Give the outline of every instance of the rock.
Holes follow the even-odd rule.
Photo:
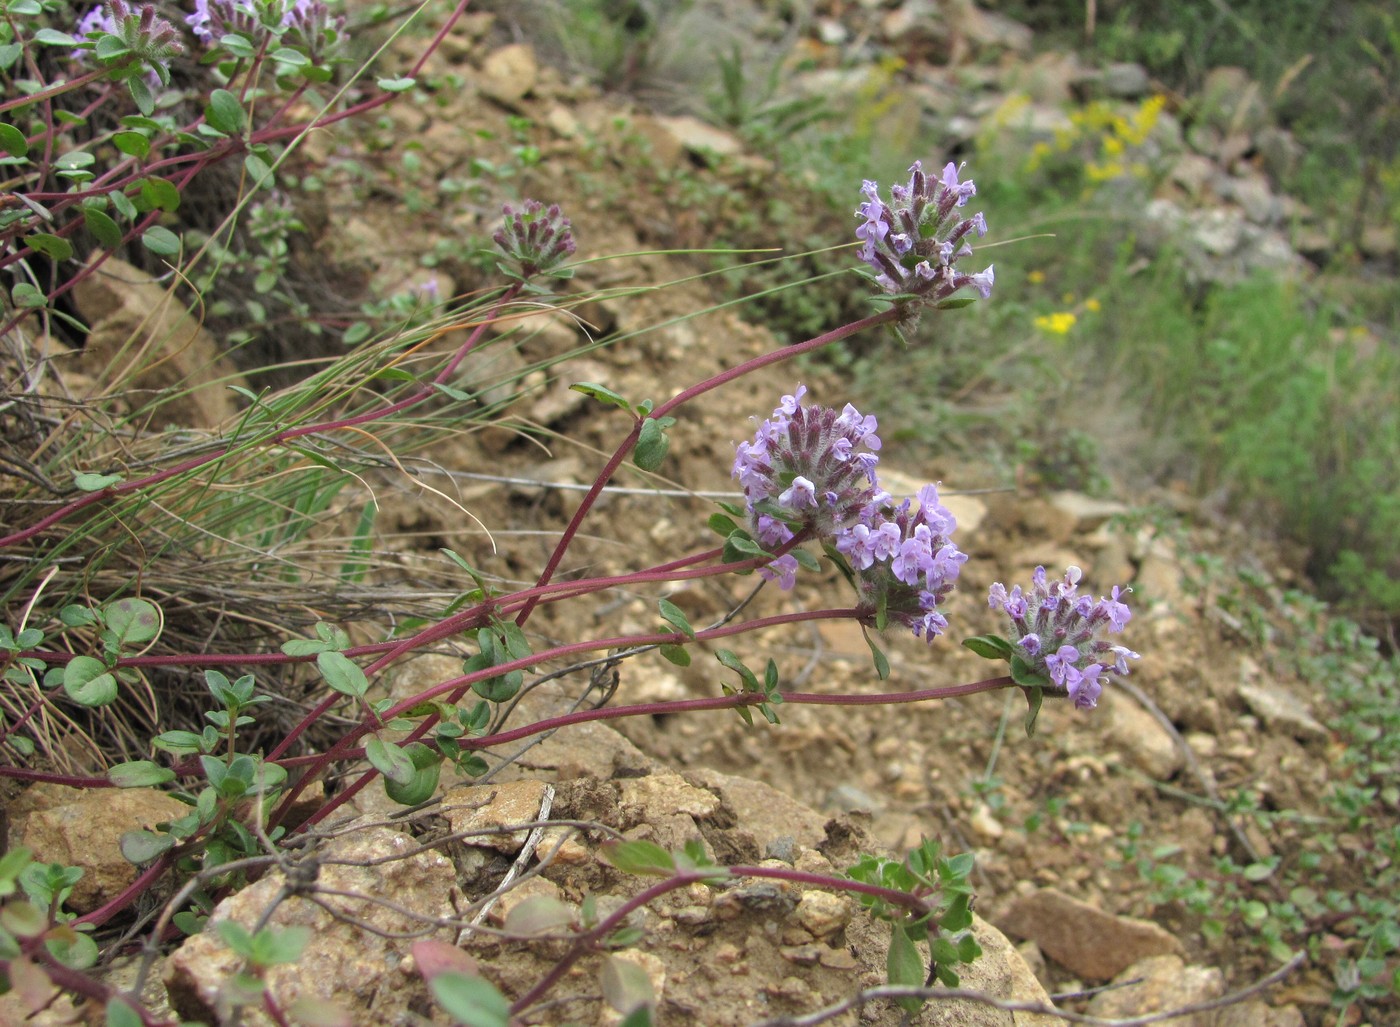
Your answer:
[[[1237,689],[1237,693],[1250,709],[1269,728],[1283,731],[1302,741],[1325,739],[1330,734],[1325,726],[1314,718],[1304,704],[1284,689],[1275,686],[1241,683]]]
[[[1224,992],[1223,976],[1219,969],[1186,964],[1179,955],[1165,954],[1150,957],[1131,964],[1115,977],[1114,989],[1100,993],[1089,1004],[1089,1015],[1106,1018],[1124,1018],[1160,1013],[1220,997]],[[1215,1027],[1217,1013],[1213,1010],[1163,1021],[1173,1027]],[[1140,978],[1140,983],[1129,983]]]
[[[702,818],[713,815],[722,802],[712,791],[695,786],[674,772],[662,772],[643,777],[622,780],[619,784],[622,802],[641,805],[647,818],[680,813]]]
[[[1099,79],[1103,91],[1108,95],[1114,97],[1132,99],[1146,95],[1152,89],[1147,70],[1141,65],[1134,62],[1116,62],[1105,68]]]
[[[849,812],[857,810],[876,812],[884,808],[884,803],[853,784],[843,783],[830,789],[825,799],[824,807],[839,812]]]
[[[297,926],[309,929],[309,941],[295,962],[266,969],[263,980],[284,1011],[296,1001],[340,1008],[356,1025],[407,1023],[431,1002],[418,975],[401,972],[412,940],[430,936],[452,944],[455,932],[450,926],[424,931],[437,918],[454,918],[455,877],[452,863],[438,852],[422,851],[416,838],[382,827],[368,826],[326,842],[316,854],[316,888],[345,894],[320,894],[317,902],[283,891],[289,881],[277,870],[219,903],[210,919],[210,928],[186,940],[168,959],[164,977],[172,1007],[184,1018],[224,1023],[229,1013],[226,987],[244,964],[223,942],[215,925],[230,920],[252,931],[272,909],[267,925],[273,929]],[[263,1027],[272,1021],[259,1009],[245,1008],[242,1023]],[[381,899],[397,908],[358,896]]]
[[[1081,534],[1091,532],[1112,517],[1126,515],[1131,509],[1125,504],[1115,501],[1098,499],[1073,491],[1059,491],[1050,496],[1050,504],[1057,510],[1073,519],[1073,534]]]
[[[164,393],[163,403],[151,413],[151,425],[212,428],[234,416],[238,410],[228,386],[246,384],[226,361],[214,340],[168,288],[155,282],[144,271],[113,257],[76,285],[74,295],[79,312],[91,329],[78,361],[79,369],[106,390],[136,389]],[[158,397],[134,396],[132,406],[138,406]]]
[[[844,928],[852,916],[853,902],[844,896],[822,891],[812,890],[804,892],[793,915],[802,928],[819,940],[831,935]]]
[[[686,778],[711,790],[720,796],[724,803],[752,833],[760,852],[792,843],[814,849],[824,841],[826,818],[800,803],[795,799],[765,783],[750,779],[730,776],[711,769],[702,769],[687,773]]]
[[[1047,888],[1019,897],[997,925],[1013,936],[1035,941],[1045,955],[1080,977],[1097,981],[1111,980],[1132,964],[1152,956],[1184,954],[1184,949],[1176,938],[1154,923],[1110,914],[1051,888]]]
[[[536,780],[519,780],[501,783],[453,788],[444,794],[440,811],[447,819],[454,834],[462,832],[483,832],[462,839],[463,844],[494,849],[506,855],[515,855],[525,844],[530,830],[504,831],[500,828],[539,820],[547,783]]]
[[[1290,1004],[1279,1008],[1273,1008],[1258,1000],[1250,1000],[1230,1005],[1216,1011],[1210,1027],[1304,1027],[1305,1021],[1298,1007]]]
[[[483,62],[478,85],[483,95],[507,107],[514,109],[524,97],[534,89],[538,79],[538,66],[533,48],[525,44],[510,44],[493,51]]]
[[[146,828],[187,815],[191,807],[158,790],[142,788],[122,789],[110,788],[82,789],[43,784],[29,789],[10,810],[9,848],[22,845],[32,851],[37,861],[83,867],[84,871],[66,903],[68,911],[87,913],[113,898],[136,879],[138,869],[121,855],[119,844],[122,833]]]
[[[1168,781],[1183,767],[1184,758],[1173,737],[1154,716],[1129,696],[1108,689],[1102,704],[1105,708],[1107,733],[1128,761],[1156,781]]]
[[[691,116],[657,117],[656,122],[670,134],[680,149],[707,162],[710,156],[731,156],[742,153],[744,149],[743,143],[734,135]]]

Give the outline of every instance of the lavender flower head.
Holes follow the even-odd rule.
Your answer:
[[[947,623],[935,606],[945,598],[966,558],[948,541],[956,520],[938,500],[936,486],[927,486],[918,493],[919,509],[913,510],[909,499],[898,505],[878,484],[875,471],[881,446],[876,419],[847,404],[842,410],[800,403],[808,390],[800,385],[760,425],[753,440],[737,445],[733,471],[744,492],[753,536],[768,549],[777,549],[803,531],[846,559],[864,607],[877,616],[889,616],[928,640],[941,632]],[[759,572],[788,590],[794,584],[798,563],[792,554],[784,554]]]
[[[1131,611],[1119,598],[1126,592],[1115,585],[1110,597],[1094,598],[1076,591],[1083,572],[1071,565],[1062,579],[1050,583],[1042,566],[1034,571],[1031,591],[1024,594],[1019,584],[1009,591],[1001,582],[993,584],[989,592],[989,606],[1003,609],[1013,625],[1012,648],[1034,673],[1044,675],[1081,710],[1095,707],[1104,683],[1111,681],[1112,674],[1128,675],[1128,660],[1140,659],[1138,653],[1103,640],[1102,634],[1120,632],[1131,618]]]
[[[532,199],[524,202],[519,210],[508,203],[503,206],[504,224],[493,236],[493,240],[507,258],[508,263],[500,266],[506,273],[525,280],[544,274],[568,278],[569,271],[559,269],[559,265],[576,251],[570,220],[563,216],[557,203],[546,208],[541,202]]]
[[[947,620],[936,608],[952,590],[967,558],[949,539],[957,524],[951,512],[939,501],[937,486],[931,483],[919,490],[917,511],[908,498],[897,506],[877,503],[866,509],[857,523],[839,534],[834,547],[848,559],[854,572],[863,604],[910,628],[916,636],[931,641],[947,627]]]
[[[959,211],[977,191],[972,181],[959,182],[960,167],[949,162],[938,179],[928,177],[917,160],[911,167],[909,184],[891,186],[891,204],[881,200],[877,183],[867,180],[861,188],[866,199],[854,213],[864,221],[855,231],[862,244],[858,255],[872,270],[875,283],[892,296],[918,299],[909,306],[911,320],[922,306],[940,303],[965,287],[973,287],[984,299],[989,297],[994,281],[993,265],[973,275],[956,269],[956,261],[971,254],[970,236],[984,236],[988,228],[981,212],[965,218]]]

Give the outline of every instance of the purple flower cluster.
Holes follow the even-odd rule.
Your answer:
[[[251,3],[240,3],[236,0],[195,0],[194,9],[184,21],[207,48],[214,48],[227,34],[240,35],[256,47],[261,47],[275,35],[273,28],[285,29],[284,41],[301,47],[313,63],[319,63],[323,48],[337,39],[343,30],[345,19],[343,15],[333,15],[323,0],[255,0]]]
[[[993,584],[989,592],[989,606],[1003,609],[1014,626],[1013,650],[1036,672],[1044,675],[1084,710],[1096,706],[1104,682],[1114,673],[1128,675],[1128,659],[1138,660],[1140,655],[1120,645],[1109,644],[1100,637],[1104,632],[1119,633],[1131,618],[1131,611],[1119,598],[1126,591],[1114,586],[1110,597],[1095,598],[1076,592],[1083,572],[1071,565],[1062,579],[1049,583],[1044,566],[1035,570],[1029,595],[1018,585],[1009,591],[1001,582]]]
[[[973,275],[955,268],[957,260],[972,253],[970,235],[984,236],[988,228],[981,212],[967,219],[958,212],[976,192],[973,181],[959,182],[960,167],[948,162],[940,179],[929,178],[917,160],[911,167],[909,184],[891,186],[892,204],[880,200],[878,183],[866,180],[861,189],[867,200],[856,208],[856,216],[864,221],[855,231],[862,244],[858,256],[873,270],[875,282],[890,295],[919,298],[921,305],[942,302],[964,287],[973,287],[985,300],[990,294],[994,280],[993,265]]]
[[[908,498],[898,505],[879,485],[875,473],[880,446],[876,420],[848,404],[841,410],[800,403],[807,390],[799,385],[761,424],[752,441],[737,445],[733,471],[744,492],[754,537],[769,550],[785,545],[801,532],[838,552],[851,567],[863,605],[902,623],[929,640],[947,627],[936,607],[951,590],[966,557],[948,540],[957,522],[939,500],[935,485],[919,490],[917,511]],[[794,584],[798,563],[791,554],[784,554],[759,572],[788,590]]]
[[[131,52],[153,66],[161,65],[172,56],[181,52],[182,47],[177,30],[168,20],[158,16],[156,6],[152,3],[133,5],[121,0],[107,0],[90,10],[77,23],[76,34],[79,39],[85,39],[93,33],[104,33],[120,37]],[[85,62],[93,51],[88,49],[73,51],[73,58]]]
[[[569,219],[563,216],[557,203],[545,208],[541,202],[529,199],[518,209],[509,204],[503,205],[504,225],[493,236],[493,240],[513,265],[503,269],[524,279],[554,272],[558,265],[574,253],[576,249]]]

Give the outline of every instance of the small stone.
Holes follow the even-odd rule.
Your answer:
[[[1327,728],[1316,720],[1300,701],[1284,689],[1272,686],[1243,683],[1238,686],[1237,692],[1253,712],[1270,728],[1283,731],[1302,741],[1328,738]]]
[[[801,966],[813,966],[820,963],[823,947],[815,944],[805,944],[801,945],[787,945],[780,947],[780,953],[784,959]]]
[[[853,911],[851,902],[844,897],[827,892],[814,890],[804,892],[794,913],[796,921],[816,939],[823,939],[845,927],[850,920]]]
[[[1001,838],[1005,830],[1002,824],[997,820],[988,806],[980,802],[969,817],[969,827],[985,840],[992,841]]]
[[[999,926],[1014,936],[1035,941],[1044,954],[1079,976],[1096,981],[1109,980],[1133,963],[1151,956],[1183,953],[1182,944],[1173,936],[1153,922],[1112,915],[1051,888],[1045,888],[1016,899]]]
[[[488,55],[483,63],[479,85],[482,94],[508,107],[513,107],[535,88],[538,76],[538,66],[533,48],[524,44],[512,44],[499,48]]]
[[[1114,984],[1122,986],[1100,993],[1090,1002],[1089,1011],[1092,1016],[1117,1019],[1160,1013],[1187,1005],[1219,998],[1224,992],[1223,975],[1219,969],[1186,964],[1179,955],[1165,954],[1144,959],[1130,965],[1117,975]],[[1170,1019],[1172,1027],[1215,1027],[1216,1011],[1209,1011]]]

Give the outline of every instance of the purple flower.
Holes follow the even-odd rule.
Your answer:
[[[1079,709],[1094,708],[1104,685],[1113,674],[1128,675],[1128,660],[1138,660],[1140,655],[1125,647],[1108,643],[1101,636],[1105,633],[1119,633],[1131,618],[1131,612],[1121,598],[1127,590],[1114,586],[1110,597],[1095,598],[1077,591],[1083,572],[1071,565],[1061,579],[1050,582],[1043,567],[1036,567],[1029,594],[1017,586],[1008,591],[1003,583],[994,583],[989,590],[989,607],[1001,609],[1012,623],[1013,650],[1032,672],[1046,677],[1060,694],[1068,695]]]
[[[803,533],[847,561],[863,607],[873,619],[881,615],[910,628],[916,635],[930,640],[945,630],[947,622],[937,608],[954,586],[966,557],[948,539],[957,521],[939,500],[935,484],[919,490],[917,509],[909,498],[897,504],[879,485],[875,473],[880,445],[877,420],[848,404],[840,411],[803,403],[807,388],[798,385],[758,427],[752,440],[738,443],[732,472],[744,491],[753,537],[769,550],[777,549]],[[796,561],[788,554],[759,571],[789,589],[796,569]]]
[[[913,322],[922,306],[938,304],[967,286],[988,299],[995,279],[992,265],[974,274],[958,271],[955,262],[972,253],[970,237],[986,235],[987,225],[982,212],[966,218],[958,212],[977,191],[973,181],[959,182],[960,167],[949,162],[938,179],[928,178],[917,160],[911,167],[909,184],[891,187],[892,205],[881,200],[877,183],[866,180],[861,188],[866,200],[857,206],[855,214],[863,220],[854,234],[863,243],[857,254],[870,268],[874,281],[886,293],[908,303],[908,321]]]

